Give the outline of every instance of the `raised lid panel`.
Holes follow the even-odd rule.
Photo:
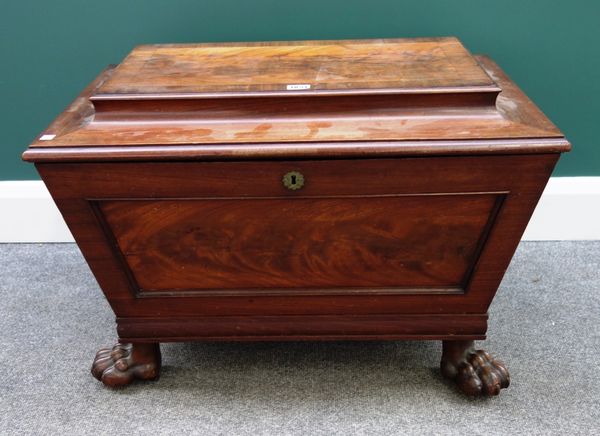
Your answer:
[[[118,67],[112,76],[97,90],[93,99],[126,97],[131,98],[159,97],[175,98],[223,95],[266,95],[274,93],[297,95],[302,92],[317,93],[322,92],[345,93],[363,90],[367,93],[380,92],[410,92],[425,93],[452,90],[498,92],[497,86],[456,38],[436,38],[432,39],[404,39],[345,41],[320,41],[163,45],[137,46]]]
[[[135,99],[124,94],[96,94],[93,106],[90,97],[112,79],[115,69],[109,68],[87,87],[65,111],[33,141],[23,159],[36,162],[65,160],[81,152],[79,160],[124,160],[143,155],[156,159],[196,159],[202,156],[225,158],[313,157],[330,156],[333,149],[336,156],[462,154],[563,152],[571,148],[563,135],[492,61],[484,57],[476,58],[502,90],[497,99],[495,92],[480,92],[448,91],[428,94],[342,95],[323,97],[314,93],[299,99],[294,91],[268,98],[200,98],[187,98],[162,99],[155,95],[141,100],[139,93]]]

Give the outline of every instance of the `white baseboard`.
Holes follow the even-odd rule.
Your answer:
[[[54,202],[42,181],[0,181],[0,243],[6,243],[19,242],[23,243],[42,242],[74,242],[73,238]]]
[[[571,177],[567,178],[551,178],[523,238],[525,240],[600,240],[600,177]],[[73,242],[73,238],[43,183],[39,181],[0,181],[0,243],[53,242]]]
[[[549,182],[539,202],[522,239],[527,240],[600,240],[600,177],[552,177]]]

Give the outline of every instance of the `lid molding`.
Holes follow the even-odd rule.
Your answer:
[[[409,149],[411,154],[452,153],[451,146],[437,147],[434,143],[455,143],[460,153],[491,154],[509,150],[501,145],[506,140],[522,141],[524,147],[518,149],[535,153],[559,151],[555,142],[546,139],[562,137],[561,150],[565,152],[564,136],[503,72],[488,57],[468,55],[485,74],[486,84],[456,88],[423,86],[418,93],[412,88],[378,90],[364,94],[362,89],[327,90],[328,95],[300,95],[293,92],[274,95],[270,92],[252,98],[240,97],[212,95],[201,98],[189,93],[144,93],[132,97],[126,94],[110,95],[99,93],[117,72],[118,68],[108,68],[76,98],[74,102],[30,144],[30,149],[47,149],[42,158],[47,160],[52,153],[65,157],[58,149],[80,149],[97,146],[99,153],[87,153],[93,160],[100,157],[102,148],[147,147],[168,157],[169,146],[175,153],[179,146],[192,158],[203,155],[197,150],[204,147],[212,152],[228,149],[235,157],[245,155],[249,148],[266,150],[275,158],[278,149],[293,148],[300,154],[315,148],[329,148],[330,144],[347,143],[344,153],[350,156],[354,147],[367,154],[370,150],[375,153],[382,143],[415,143]],[[488,141],[489,146],[462,147],[464,141]],[[408,149],[400,145],[396,148],[385,147],[385,153],[404,153]],[[319,46],[319,41],[312,41],[312,46]],[[173,50],[181,46],[168,46]]]

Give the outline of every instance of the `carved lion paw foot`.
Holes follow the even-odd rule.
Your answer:
[[[498,395],[500,390],[509,386],[510,380],[508,370],[502,362],[494,359],[484,350],[475,350],[472,341],[443,341],[443,354],[441,364],[441,370],[444,377],[454,380],[461,391],[470,396],[489,396]]]
[[[118,343],[112,348],[105,348],[98,351],[94,360],[91,371],[94,377],[106,385],[112,387],[124,386],[130,384],[134,379],[149,380],[153,380],[159,377],[161,362],[160,348],[158,343],[152,343],[148,344],[144,343],[133,344],[129,343]]]

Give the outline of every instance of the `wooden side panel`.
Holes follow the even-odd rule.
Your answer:
[[[262,292],[289,294],[310,292],[320,294],[336,290],[340,292],[393,292],[395,288],[419,289],[425,292],[461,292],[498,198],[494,193],[468,195],[446,195],[302,198],[167,200],[115,200],[98,203],[141,292],[165,291],[190,293],[196,290],[229,296],[237,289],[240,295]]]

